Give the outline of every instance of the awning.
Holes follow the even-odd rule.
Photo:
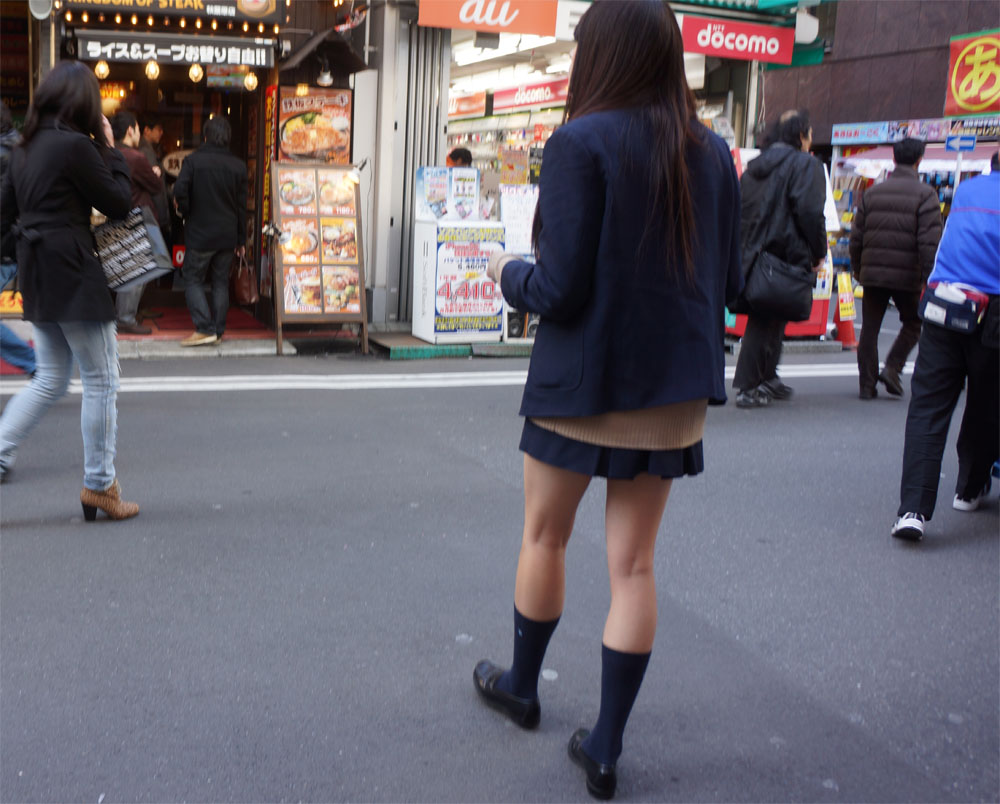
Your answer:
[[[336,75],[346,75],[369,69],[364,60],[353,48],[347,39],[333,27],[312,36],[301,45],[285,60],[280,64],[279,71],[285,71],[297,68],[311,55],[327,59],[331,72]]]

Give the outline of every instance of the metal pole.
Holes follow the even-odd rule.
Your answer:
[[[961,178],[961,173],[963,157],[963,152],[959,151],[957,156],[956,163],[956,168],[954,186],[954,191],[957,191]]]

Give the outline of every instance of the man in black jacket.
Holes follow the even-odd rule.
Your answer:
[[[809,153],[812,137],[808,113],[804,110],[784,112],[768,130],[766,150],[748,164],[741,178],[742,205],[741,226],[742,265],[746,276],[759,252],[765,251],[804,272],[817,271],[825,258],[827,247],[824,207],[826,187],[822,164]],[[773,399],[786,400],[791,398],[793,390],[778,378],[777,369],[781,354],[783,333],[787,322],[750,311],[732,383],[737,391],[736,406],[746,408],[764,407]]]
[[[204,124],[204,145],[185,158],[173,192],[177,208],[184,221],[185,253],[183,268],[186,301],[196,330],[181,342],[182,347],[213,344],[223,336],[229,304],[228,293],[229,274],[234,252],[242,257],[246,235],[247,178],[246,165],[228,151],[232,129],[225,116],[215,115]],[[212,310],[208,305],[203,284],[210,271],[212,288]]]
[[[896,167],[884,182],[865,191],[853,222],[850,241],[850,255],[853,274],[864,287],[862,307],[863,325],[857,352],[861,400],[877,397],[876,383],[881,380],[890,394],[900,397],[903,393],[900,375],[906,360],[919,339],[921,326],[917,311],[921,289],[932,269],[942,228],[938,197],[930,186],[920,181],[917,168],[924,152],[924,142],[909,137],[894,144],[893,151]],[[878,372],[878,336],[890,297],[898,310],[902,327],[889,352],[882,373]]]

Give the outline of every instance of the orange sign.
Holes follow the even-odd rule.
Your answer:
[[[449,95],[448,119],[455,119],[486,116],[486,90],[468,95]]]
[[[950,62],[944,115],[951,116],[1000,112],[1000,29],[952,37],[950,45]]]
[[[420,0],[418,22],[419,26],[453,29],[467,29],[486,32],[529,34],[551,37],[555,33],[557,10],[557,0]]]

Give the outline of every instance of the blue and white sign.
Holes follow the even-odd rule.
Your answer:
[[[947,137],[945,141],[946,150],[955,152],[974,151],[977,141],[976,135],[952,135]]]

